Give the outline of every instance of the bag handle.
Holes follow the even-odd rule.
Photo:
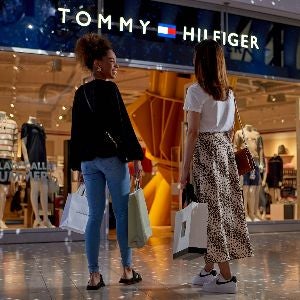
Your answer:
[[[86,190],[85,185],[84,183],[81,183],[78,188],[76,192],[77,193],[81,196],[83,196],[84,195]]]
[[[134,184],[134,191],[136,191],[141,188],[140,185],[140,179],[136,178]]]

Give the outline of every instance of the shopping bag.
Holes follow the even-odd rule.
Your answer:
[[[63,229],[68,230],[82,234],[84,234],[86,226],[88,220],[88,216],[89,212],[87,199],[85,195],[85,187],[83,183],[75,193],[68,194],[67,200],[64,208],[61,221],[59,227]]]
[[[189,260],[193,259],[202,255],[206,253],[207,247],[207,228],[208,214],[207,203],[203,203],[191,202],[190,204],[180,211],[176,212],[175,219],[175,227],[173,241],[173,259],[179,258]]]
[[[147,208],[143,191],[139,185],[139,181],[136,181],[135,190],[129,195],[128,210],[128,247],[135,248],[139,248],[144,246],[149,238],[152,234],[152,230],[150,226],[150,223]]]

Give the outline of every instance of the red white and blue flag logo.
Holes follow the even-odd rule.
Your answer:
[[[162,37],[171,38],[176,38],[176,26],[174,25],[166,24],[162,23],[158,23],[158,31],[157,29],[158,36]]]

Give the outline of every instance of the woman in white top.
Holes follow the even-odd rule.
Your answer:
[[[234,120],[235,109],[233,93],[229,86],[224,56],[221,46],[215,40],[204,40],[195,47],[194,63],[197,82],[190,86],[187,92],[184,108],[187,112],[188,129],[184,149],[183,165],[180,179],[181,187],[185,187],[189,175],[190,165],[192,161],[192,177],[196,196],[199,202],[208,203],[207,252],[204,258],[205,266],[198,275],[194,277],[193,284],[203,285],[203,290],[208,292],[231,293],[237,293],[237,278],[231,274],[229,263],[230,260],[253,256],[252,248],[249,238],[237,168],[235,161],[231,137]],[[217,262],[220,272],[219,276],[213,266]]]

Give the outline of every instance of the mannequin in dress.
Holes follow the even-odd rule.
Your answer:
[[[259,190],[259,208],[261,215],[261,219],[264,220],[266,219],[267,200],[266,195],[267,187],[266,182],[268,170],[267,160],[268,159],[264,158],[264,165],[265,167],[261,170],[260,174],[262,182]]]
[[[8,194],[8,188],[10,184],[10,179],[13,162],[16,160],[17,152],[18,128],[16,122],[8,117],[4,111],[0,111],[0,229],[8,228],[3,220],[5,207],[7,192]]]
[[[245,209],[247,221],[259,221],[259,191],[261,183],[260,174],[264,167],[264,157],[263,144],[261,136],[257,130],[250,124],[246,124],[243,129],[246,141],[247,146],[253,157],[256,165],[256,169],[251,172],[243,175],[243,193]],[[235,134],[234,139],[234,144],[235,150],[245,147],[243,140],[242,130],[238,130]]]
[[[29,172],[30,169],[30,197],[35,219],[33,225],[34,228],[40,227],[46,227],[50,228],[54,227],[51,223],[48,217],[48,191],[47,168],[46,148],[45,139],[46,139],[45,132],[42,126],[38,123],[36,118],[30,115],[28,121],[22,125],[21,133],[22,147],[22,152],[26,167]],[[40,218],[38,206],[38,197],[40,194],[40,200],[43,213],[43,220]]]
[[[281,157],[277,154],[273,154],[275,155],[269,159],[268,164],[267,185],[268,183],[269,192],[272,198],[272,203],[276,203],[280,201],[281,197],[281,192],[280,194],[283,178],[283,161]]]

